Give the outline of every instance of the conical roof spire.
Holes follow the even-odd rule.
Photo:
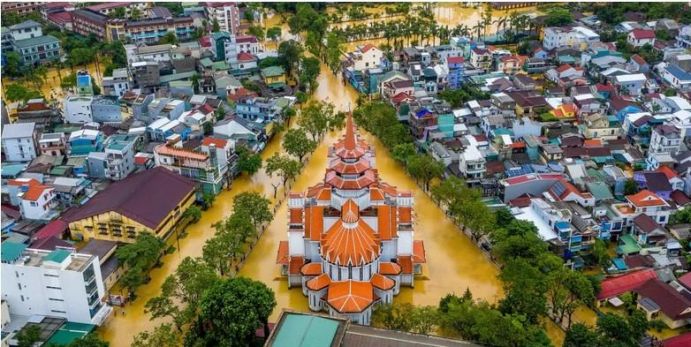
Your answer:
[[[352,113],[348,113],[348,115],[346,121],[346,131],[344,143],[344,148],[348,150],[353,150],[356,148],[356,144],[355,131],[353,122],[352,117]]]

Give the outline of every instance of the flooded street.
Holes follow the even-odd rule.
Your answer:
[[[412,191],[415,197],[415,238],[424,240],[428,262],[423,266],[423,275],[416,279],[415,288],[402,288],[395,300],[420,305],[437,305],[440,298],[450,293],[462,294],[468,287],[475,297],[495,302],[503,295],[497,267],[487,259],[469,239],[464,235],[446,218],[444,214],[393,159],[376,137],[359,130],[376,150],[376,165],[383,180],[400,188]],[[209,210],[203,212],[201,220],[187,229],[188,235],[179,241],[179,250],[162,258],[162,267],[153,269],[149,283],[139,288],[136,301],[123,308],[116,308],[117,315],[111,317],[107,324],[99,329],[100,334],[114,346],[130,346],[133,337],[140,332],[152,329],[165,320],[152,320],[144,311],[144,305],[151,298],[159,294],[161,285],[167,276],[173,273],[183,258],[201,256],[204,242],[213,236],[214,230],[211,225],[231,214],[232,200],[237,194],[247,191],[256,191],[270,197],[273,192],[270,179],[262,170],[252,177],[242,176],[234,181],[231,190],[222,192]],[[279,242],[287,239],[287,204],[280,204],[273,219],[240,270],[240,275],[261,281],[275,292],[277,306],[269,320],[275,321],[283,308],[301,311],[308,311],[308,302],[300,288],[288,289],[287,280],[281,276],[275,259]],[[314,99],[334,102],[337,110],[348,111],[355,107],[357,92],[345,84],[322,63],[318,80],[319,86],[314,95]],[[325,173],[328,146],[335,142],[341,135],[339,131],[328,134],[311,157],[303,171],[292,186],[292,191],[302,191],[319,182]],[[445,11],[468,11],[469,20],[471,11],[481,11],[470,8],[466,9],[454,4],[442,4],[436,9],[440,14],[440,21],[445,24],[456,16]],[[291,38],[287,26],[277,14],[264,21],[265,27],[282,26],[282,39]],[[555,345],[560,345],[565,334],[554,324],[546,319],[548,333]],[[261,155],[265,159],[281,150],[279,134],[267,146]],[[595,321],[592,310],[578,310],[577,320],[591,323]],[[174,235],[169,242],[177,247]],[[276,45],[266,41],[267,49]]]

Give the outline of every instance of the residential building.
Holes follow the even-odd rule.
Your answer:
[[[13,46],[14,51],[20,55],[22,64],[29,65],[35,65],[58,59],[60,58],[60,42],[56,37],[49,35],[14,41]]]
[[[159,145],[154,150],[154,155],[156,166],[161,166],[182,176],[187,177],[199,183],[203,192],[215,195],[219,193],[226,185],[228,180],[229,168],[232,158],[232,150],[230,142],[223,139],[208,137],[204,138],[200,151],[184,149],[179,135],[174,135],[169,138],[168,143]]]
[[[41,315],[66,318],[70,322],[100,325],[106,320],[112,311],[111,307],[105,304],[105,291],[98,257],[85,254],[73,253],[65,249],[46,250],[30,249],[24,244],[7,241],[2,243],[2,265],[3,301],[7,301],[13,314],[27,316]]]
[[[72,12],[73,30],[77,33],[86,36],[93,34],[99,39],[105,41],[106,39],[106,25],[109,19],[106,15],[87,9],[78,9]]]
[[[237,35],[239,32],[240,19],[239,14],[239,10],[236,3],[232,2],[206,2],[201,5],[206,9],[207,17],[211,23],[215,20],[219,23],[220,30],[228,32]]]
[[[49,220],[55,215],[53,210],[57,205],[57,200],[54,192],[54,188],[43,184],[32,178],[28,179],[24,178],[18,178],[8,182],[9,185],[18,187],[17,198],[18,196],[20,211],[23,218],[34,220]]]
[[[413,239],[413,196],[381,181],[373,171],[374,153],[368,144],[357,138],[351,116],[347,116],[346,135],[331,148],[329,156],[330,164],[324,182],[311,187],[304,193],[291,193],[288,199],[289,217],[288,240],[280,243],[277,258],[282,274],[288,277],[289,287],[300,286],[308,299],[310,311],[328,311],[331,316],[339,316],[362,325],[369,325],[373,307],[380,303],[391,304],[394,295],[398,294],[401,286],[413,286],[414,274],[421,272],[421,264],[426,261],[423,242]]]
[[[68,141],[69,145],[68,154],[71,156],[85,156],[92,152],[98,152],[103,150],[104,135],[100,131],[91,129],[81,129],[70,134]]]
[[[449,71],[448,78],[448,87],[451,89],[456,89],[460,88],[463,82],[464,70],[464,58],[459,56],[447,57],[447,66]]]
[[[42,133],[40,138],[38,141],[39,145],[39,149],[42,155],[57,156],[61,156],[66,154],[66,138],[64,133]]]
[[[105,142],[106,163],[105,172],[106,178],[113,180],[121,180],[125,178],[134,171],[135,167],[134,160],[134,156],[136,153],[136,148],[141,140],[141,139],[138,135],[122,134],[114,134],[107,138]]]
[[[130,243],[134,242],[139,233],[148,232],[162,238],[166,237],[174,230],[184,211],[195,202],[195,185],[193,181],[170,171],[162,167],[156,167],[136,173],[122,180],[109,185],[106,189],[98,193],[83,205],[69,210],[63,215],[63,219],[69,224],[69,228],[72,238],[85,240],[100,239]]]
[[[362,71],[373,68],[377,68],[381,66],[384,56],[384,52],[378,48],[371,44],[367,44],[359,47],[356,50],[347,54],[347,64],[351,65],[355,71]]]
[[[37,132],[35,128],[35,123],[16,123],[14,124],[4,124],[2,131],[2,153],[4,157],[4,161],[15,162],[28,162],[37,157]]]
[[[680,149],[683,139],[680,135],[680,130],[672,125],[663,124],[654,128],[652,132],[648,152],[651,154],[659,154],[661,153],[674,154]]]
[[[617,88],[621,94],[635,96],[640,96],[647,80],[646,76],[642,73],[638,73],[636,74],[632,74],[618,75],[614,77],[614,83]]]
[[[582,26],[573,27],[567,26],[565,27],[548,27],[544,29],[543,46],[545,49],[550,50],[562,47],[569,47],[584,50],[591,44],[600,41],[600,38],[598,34],[592,30]]]
[[[7,27],[8,31],[11,36],[13,41],[19,41],[27,39],[39,37],[43,36],[41,24],[33,20],[27,20],[20,23]]]
[[[123,96],[126,91],[130,90],[129,72],[128,72],[127,68],[120,68],[116,69],[113,69],[112,76],[108,76],[104,77],[102,83],[103,91],[103,95],[113,96],[119,98]]]
[[[627,202],[618,204],[612,204],[611,208],[618,217],[622,219],[624,228],[629,231],[632,226],[634,218],[643,213],[649,215],[654,221],[663,226],[667,224],[671,212],[669,204],[650,190],[645,189],[635,194],[626,196]]]
[[[64,119],[67,123],[77,124],[81,124],[93,122],[92,105],[93,97],[89,96],[81,96],[73,95],[65,97],[64,106],[64,111],[63,115]]]
[[[686,296],[668,284],[656,278],[649,280],[640,286],[633,290],[637,294],[637,307],[645,312],[648,319],[651,320],[655,319],[660,320],[666,324],[668,328],[675,329],[683,327],[689,324],[688,321],[691,316],[691,300]]]
[[[635,29],[628,33],[627,38],[627,43],[634,47],[640,47],[644,46],[648,44],[652,46],[655,42],[655,31],[648,29]]]
[[[135,85],[140,88],[157,89],[160,84],[160,76],[159,65],[157,62],[149,61],[142,61],[140,62],[135,62],[131,64],[131,69],[133,81]]]
[[[3,2],[1,5],[2,12],[9,13],[25,14],[33,12],[39,12],[41,8],[45,3],[40,1],[29,1],[25,2]]]
[[[120,105],[116,97],[102,96],[97,96],[92,99],[91,108],[93,121],[103,124],[120,124],[124,119],[122,114]]]
[[[670,85],[674,88],[681,90],[691,90],[691,73],[687,70],[685,70],[674,64],[669,64],[663,63],[666,64],[659,69],[661,77]]]
[[[466,135],[466,138],[471,138],[472,144],[464,149],[462,153],[459,154],[459,170],[469,182],[478,181],[485,176],[486,170],[486,161],[482,154],[478,149],[476,145],[476,141],[472,137],[472,135]]]
[[[237,115],[244,119],[262,123],[266,123],[275,119],[277,115],[275,108],[275,100],[270,98],[260,97],[245,97],[236,101],[235,106],[235,111]]]
[[[270,88],[280,88],[286,85],[286,79],[285,70],[280,66],[271,66],[261,70],[261,76],[265,84]]]
[[[158,42],[169,33],[173,33],[179,40],[187,40],[191,38],[196,28],[193,17],[183,16],[178,17],[160,18],[151,18],[133,21],[132,19],[123,24],[125,25],[117,26],[119,30],[109,27],[106,35],[108,41],[121,40],[127,40],[135,43],[154,44]]]
[[[475,48],[471,50],[470,59],[470,63],[473,67],[487,71],[491,67],[492,63],[492,54],[489,50],[482,48]]]

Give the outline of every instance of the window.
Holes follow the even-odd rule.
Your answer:
[[[54,301],[61,302],[65,301],[63,299],[53,298],[49,298],[49,301]]]
[[[59,313],[66,314],[66,311],[56,310],[51,310],[51,312],[55,313]]]
[[[47,286],[46,287],[46,288],[51,289],[61,290],[62,289],[61,287]]]

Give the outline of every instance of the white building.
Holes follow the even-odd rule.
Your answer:
[[[2,299],[6,301],[13,314],[24,316],[41,315],[62,317],[72,322],[101,325],[112,311],[111,307],[103,303],[105,292],[100,270],[100,263],[98,257],[90,255],[73,253],[64,249],[57,249],[52,251],[29,249],[23,244],[7,241],[2,243]]]
[[[27,39],[40,37],[43,36],[41,24],[32,20],[28,20],[21,23],[16,24],[9,27],[9,31],[14,41],[18,41]]]
[[[2,132],[2,151],[4,156],[4,160],[11,162],[27,162],[33,160],[37,155],[36,147],[37,137],[35,129],[35,123],[17,123],[13,124],[4,124]]]
[[[119,97],[122,97],[126,91],[130,90],[129,75],[127,68],[120,68],[118,69],[114,69],[111,76],[104,77],[102,82],[103,88],[103,95],[107,95]]]
[[[645,75],[641,73],[635,74],[618,75],[614,77],[614,83],[618,88],[620,92],[633,96],[639,96],[644,86],[647,79]]]
[[[354,51],[348,54],[348,60],[352,65],[354,70],[359,71],[363,71],[371,68],[375,68],[379,67],[385,53],[370,43],[365,45],[360,47]]]
[[[486,161],[482,154],[477,147],[477,142],[472,135],[466,135],[465,137],[468,141],[470,143],[459,156],[459,170],[468,180],[478,180],[485,176],[486,168]]]
[[[127,134],[116,134],[109,137],[106,142],[105,147],[106,160],[105,177],[114,180],[121,180],[128,176],[135,168],[134,162],[135,146],[139,140],[139,136]]]
[[[75,124],[81,124],[93,122],[93,118],[91,106],[93,99],[91,96],[69,96],[65,99],[64,106],[64,115],[63,115],[65,122]]]
[[[641,47],[647,44],[654,45],[655,41],[655,33],[653,30],[645,29],[635,29],[628,33],[627,38],[627,42],[631,45],[635,47]]]
[[[582,26],[578,26],[576,27],[548,27],[544,29],[543,47],[548,50],[561,47],[570,47],[584,50],[592,43],[601,41],[598,34],[592,30]]]
[[[649,154],[658,154],[663,153],[674,154],[679,151],[683,139],[680,135],[680,130],[673,126],[666,124],[658,125],[652,132],[649,148]]]
[[[206,2],[205,6],[207,14],[207,18],[209,18],[209,25],[213,24],[214,18],[218,23],[221,31],[226,31],[232,34],[237,34],[240,23],[239,10],[235,3],[221,2]]]

